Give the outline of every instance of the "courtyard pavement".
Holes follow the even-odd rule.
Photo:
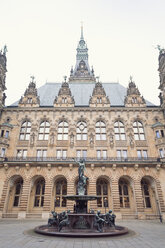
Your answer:
[[[0,248],[66,248],[128,248],[165,248],[165,223],[159,223],[159,221],[143,221],[135,220],[121,221],[117,221],[116,224],[128,227],[131,231],[130,234],[118,237],[96,238],[88,238],[84,239],[80,238],[66,238],[50,237],[44,236],[34,233],[33,228],[39,225],[45,224],[47,221],[39,220],[18,220],[4,219],[0,219]]]

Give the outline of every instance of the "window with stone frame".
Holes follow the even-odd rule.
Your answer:
[[[163,148],[160,148],[159,150],[160,158],[164,158],[165,156],[165,152]]]
[[[37,161],[43,160],[43,159],[47,157],[47,150],[45,149],[37,149]]]
[[[39,129],[38,141],[39,140],[48,140],[49,138],[50,125],[48,121],[44,121],[42,122],[41,123]]]
[[[121,158],[127,159],[128,157],[127,150],[117,150],[117,158],[119,159],[123,159]]]
[[[67,157],[67,150],[65,149],[59,149],[56,151],[56,155],[57,159],[66,159]]]
[[[97,157],[97,159],[105,159],[106,161],[107,157],[107,150],[98,150],[96,151]]]
[[[77,159],[84,159],[84,161],[87,157],[87,150],[85,149],[81,150],[76,150],[76,155]]]
[[[135,140],[145,140],[145,137],[144,128],[141,122],[140,121],[136,121],[133,123],[133,127]]]
[[[58,179],[55,184],[55,207],[66,207],[66,199],[67,198],[63,197],[67,195],[67,182],[66,180],[62,178],[63,179]]]
[[[137,150],[137,155],[138,159],[143,159],[141,158],[146,159],[148,158],[148,151],[146,150]]]
[[[143,179],[142,178],[141,184],[142,192],[144,207],[147,208],[151,208],[151,204],[150,193],[150,186],[147,180]]]
[[[104,122],[102,121],[98,121],[96,124],[96,138],[97,142],[99,140],[106,140],[106,126]]]
[[[103,208],[101,207],[108,207],[108,184],[106,180],[104,179],[98,179],[96,185],[96,192],[98,197],[97,200],[97,207]]]
[[[27,149],[19,149],[18,148],[16,157],[19,158],[26,158],[27,156]]]
[[[1,148],[1,154],[0,155],[1,157],[5,157],[6,152],[6,148]]]
[[[76,133],[77,140],[87,140],[87,125],[85,121],[79,121],[77,124],[77,135]]]
[[[120,206],[122,208],[129,208],[130,206],[129,192],[128,189],[128,182],[126,180],[122,179],[120,179],[119,182],[119,190]]]
[[[45,182],[44,179],[40,178],[42,179],[38,179],[36,183],[35,193],[34,206],[35,207],[43,207],[44,203],[45,186]]]
[[[30,138],[31,126],[31,122],[27,121],[25,121],[21,126],[19,138],[21,140],[29,140]]]
[[[65,121],[61,121],[58,126],[58,129],[57,140],[68,140],[68,123]]]
[[[115,135],[115,139],[118,140],[126,140],[125,129],[124,124],[120,121],[116,121],[114,124]]]
[[[20,203],[21,194],[22,194],[23,181],[24,180],[20,179],[18,180],[17,180],[14,186],[15,190],[14,188],[14,196],[13,207],[18,207]]]

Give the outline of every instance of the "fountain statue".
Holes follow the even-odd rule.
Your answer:
[[[48,219],[48,224],[41,226],[35,228],[35,232],[46,235],[60,236],[75,237],[89,237],[112,236],[117,235],[124,234],[128,232],[127,228],[115,225],[115,220],[116,216],[112,213],[112,209],[103,215],[99,209],[96,214],[94,210],[88,211],[87,207],[88,201],[97,200],[98,196],[94,195],[86,195],[86,189],[88,177],[84,175],[85,167],[85,161],[81,159],[78,163],[79,164],[78,171],[78,184],[77,195],[68,195],[64,197],[68,200],[76,201],[75,202],[73,211],[68,210],[61,213],[58,213],[52,210],[52,217]]]

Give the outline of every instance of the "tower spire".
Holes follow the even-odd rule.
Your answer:
[[[84,40],[83,33],[83,22],[81,22],[81,38],[79,39]]]
[[[90,81],[95,82],[96,80],[94,76],[94,71],[93,69],[91,70],[88,63],[88,49],[86,43],[84,39],[83,32],[83,26],[81,22],[81,36],[79,41],[78,44],[77,48],[76,63],[74,70],[72,68],[69,80],[69,82],[78,81],[76,80],[85,81]]]

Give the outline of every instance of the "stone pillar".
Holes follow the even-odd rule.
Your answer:
[[[20,205],[19,208],[20,206],[20,211],[23,211],[28,212],[28,205],[30,194],[30,181],[28,180],[24,180],[23,185],[21,197],[20,201]]]
[[[51,181],[47,179],[45,182],[45,187],[44,202],[43,211],[48,212],[52,211],[51,210],[52,193],[53,185],[52,186],[52,181]]]
[[[141,181],[137,180],[134,180],[134,187],[135,197],[136,205],[137,213],[140,212],[144,212],[144,208],[143,199],[141,187]]]
[[[164,202],[163,195],[160,183],[159,181],[155,182],[157,183],[157,191],[158,199],[159,203],[158,203],[160,207],[160,211],[164,213],[165,213],[165,206]]]
[[[96,180],[94,179],[90,179],[89,182],[89,190],[88,195],[96,195]],[[89,210],[90,209],[97,210],[97,200],[93,200],[95,201],[89,201],[89,204],[88,205],[89,207],[88,212]]]
[[[75,182],[73,180],[69,179],[67,183],[67,195],[74,195],[75,193]],[[67,209],[73,211],[73,207],[75,203],[74,201],[67,200]]]
[[[5,212],[7,212],[7,206],[5,207],[6,198],[7,196],[8,186],[8,182],[7,179],[4,183],[2,194],[0,205],[0,211]]]
[[[118,182],[117,178],[113,178],[111,184],[111,189],[113,204],[113,209],[114,213],[116,212],[120,212],[120,206],[119,195],[119,191]]]

